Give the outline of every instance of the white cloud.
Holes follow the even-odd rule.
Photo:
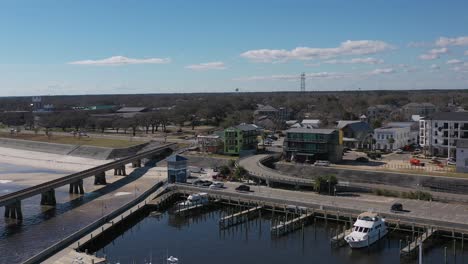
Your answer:
[[[409,47],[417,48],[426,47],[432,46],[432,43],[422,41],[420,42],[410,42],[406,45]]]
[[[262,81],[264,80],[268,81],[275,80],[300,80],[300,75],[273,75],[269,76],[255,76],[240,78],[233,79],[233,80],[238,81]],[[306,76],[307,79],[336,79],[345,78],[351,75],[345,73],[329,72],[319,72],[317,73],[307,73]]]
[[[468,51],[467,49],[464,53],[465,56],[468,56]]]
[[[391,74],[396,72],[395,69],[391,68],[378,68],[380,69],[376,69],[368,73],[370,75],[376,75],[387,74]]]
[[[452,68],[450,68],[454,71],[462,73],[468,73],[468,62],[463,62],[465,63],[456,66]]]
[[[462,37],[449,38],[445,37],[440,37],[437,41],[436,39],[435,45],[440,47],[455,46],[468,46],[468,36],[460,36]]]
[[[291,50],[279,49],[281,50],[273,49],[266,49],[250,50],[241,54],[241,57],[258,62],[274,62],[292,60],[310,60],[319,58],[323,59],[335,57],[342,55],[360,55],[373,54],[395,48],[393,46],[385,42],[377,40],[365,40],[351,41],[349,40],[341,43],[338,47],[332,48],[321,48],[297,47]]]
[[[448,49],[445,47],[437,49],[432,49],[430,50],[425,54],[420,55],[419,58],[423,60],[431,60],[438,59],[440,56],[440,54],[444,54],[448,53]]]
[[[85,60],[69,62],[68,64],[77,65],[88,65],[109,66],[115,66],[133,64],[165,64],[170,62],[172,61],[168,58],[158,58],[138,59],[130,58],[122,56],[113,56],[111,57],[99,60]]]
[[[185,67],[185,68],[193,70],[223,70],[227,68],[223,62],[207,62],[209,63],[204,63],[189,65]]]
[[[430,67],[430,68],[432,71],[436,71],[440,69],[440,68],[441,67],[436,64],[432,64]]]
[[[323,63],[332,64],[381,64],[385,62],[381,59],[379,59],[368,57],[366,58],[356,58],[345,60],[328,60]]]
[[[456,59],[451,59],[450,61],[449,59],[446,63],[446,64],[453,65],[463,64],[463,61]]]

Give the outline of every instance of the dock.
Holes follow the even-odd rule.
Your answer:
[[[400,250],[400,255],[407,255],[419,247],[419,244],[423,243],[437,231],[436,229],[430,228],[420,236],[410,243],[405,247]]]
[[[344,238],[352,232],[352,229],[345,229],[345,230],[339,233],[332,237],[330,242],[334,245],[337,246],[341,246],[345,244],[346,242]]]
[[[280,220],[278,224],[272,226],[271,231],[272,234],[276,234],[277,236],[285,234],[294,230],[300,227],[303,227],[304,223],[312,214],[311,214],[305,213],[307,214],[303,214],[298,217],[294,218],[291,220],[287,220],[283,222],[281,221]]]
[[[93,264],[106,263],[106,259],[105,258],[101,258],[81,252],[78,252],[74,250],[71,250],[67,252],[67,254],[62,255],[60,258],[54,261],[54,264],[67,264],[71,263],[82,264]]]
[[[176,213],[179,214],[185,214],[198,208],[201,208],[205,206],[207,204],[195,204],[197,205],[188,206],[190,207],[185,207],[177,209]]]
[[[219,222],[220,228],[225,228],[236,225],[237,224],[245,222],[248,219],[249,215],[253,214],[255,212],[259,211],[261,215],[260,210],[264,207],[262,206],[258,206],[253,208],[252,208],[236,213],[226,216],[220,219]]]

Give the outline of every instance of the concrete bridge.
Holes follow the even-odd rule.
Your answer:
[[[41,205],[56,206],[55,189],[63,186],[69,184],[69,192],[76,194],[84,194],[83,181],[84,178],[95,177],[94,182],[95,185],[106,185],[106,172],[110,170],[114,170],[114,175],[126,176],[125,165],[131,163],[133,167],[141,167],[142,163],[142,159],[151,158],[158,155],[172,153],[178,146],[174,143],[162,145],[150,150],[144,151],[135,155],[124,158],[86,170],[69,175],[12,193],[0,196],[0,206],[5,206],[5,211],[4,216],[7,218],[22,219],[21,201],[30,197],[41,194]]]
[[[300,178],[292,176],[285,175],[273,169],[266,167],[263,163],[268,161],[274,159],[274,155],[264,154],[261,155],[256,155],[247,157],[242,159],[238,161],[238,164],[243,167],[248,171],[250,177],[264,182],[269,186],[276,184],[280,184],[291,185],[297,187],[314,187],[314,180],[312,179]]]

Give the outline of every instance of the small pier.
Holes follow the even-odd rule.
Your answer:
[[[220,219],[219,222],[220,228],[225,228],[236,225],[240,223],[242,223],[248,220],[249,216],[258,211],[261,216],[261,210],[264,206],[258,206],[253,208],[252,208],[236,213],[226,216]]]
[[[271,232],[272,234],[276,234],[278,236],[283,235],[287,233],[303,227],[306,221],[312,214],[307,213],[299,216],[290,220],[287,220],[287,215],[285,221],[283,222],[280,220],[278,223],[272,224]]]
[[[409,254],[419,247],[419,244],[423,243],[437,231],[436,229],[430,228],[420,236],[410,243],[405,247],[400,250],[400,255],[407,255]]]
[[[207,204],[194,204],[196,205],[188,206],[189,207],[183,206],[179,206],[176,212],[178,214],[186,214],[196,209],[204,207]]]
[[[106,263],[106,259],[105,258],[101,258],[81,252],[78,252],[74,250],[70,250],[65,254],[58,259],[53,262],[55,264],[63,264],[74,263],[91,264],[95,264]]]

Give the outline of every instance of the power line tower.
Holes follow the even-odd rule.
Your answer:
[[[301,81],[300,86],[300,90],[301,92],[305,92],[305,74],[304,72],[300,75]]]

